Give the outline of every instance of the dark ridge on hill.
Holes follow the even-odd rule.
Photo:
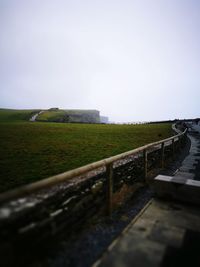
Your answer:
[[[178,119],[170,120],[156,121],[151,121],[146,123],[149,124],[153,124],[168,123],[174,123],[183,122],[187,122],[192,121],[198,123],[200,120],[200,118],[195,118],[191,119]]]

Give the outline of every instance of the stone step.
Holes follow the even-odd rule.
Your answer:
[[[185,177],[187,179],[193,179],[195,175],[195,174],[187,172],[178,171],[174,176],[175,177]]]
[[[184,167],[190,169],[195,169],[196,167],[195,163],[193,163],[189,162],[191,163],[187,163],[181,164],[183,165],[180,167]]]
[[[185,160],[181,163],[185,164],[183,163],[191,163],[196,164],[199,160],[194,157],[190,157],[192,158],[185,158]]]
[[[191,179],[187,179],[186,176],[170,176],[158,175],[154,180],[153,184],[153,188],[157,196],[162,198],[178,200],[186,202],[200,205],[200,181],[193,180]]]
[[[189,172],[193,170],[194,171],[195,170],[195,166],[191,167],[182,166],[178,169],[181,171],[185,172]]]
[[[199,157],[196,152],[194,153],[190,153],[190,156],[195,157],[197,158],[195,159],[199,159]],[[200,153],[199,151],[198,154]]]
[[[188,166],[186,167],[191,166],[193,167],[194,165],[195,167],[199,164],[198,163],[197,161],[184,161],[183,163],[182,161],[182,166]]]

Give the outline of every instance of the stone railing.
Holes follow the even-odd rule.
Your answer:
[[[2,262],[4,266],[16,266],[16,260],[19,259],[18,266],[22,265],[18,256],[25,251],[22,258],[25,260],[26,252],[40,248],[39,244],[48,243],[48,240],[57,234],[63,231],[71,233],[75,229],[93,216],[106,211],[110,216],[117,197],[117,201],[123,192],[125,196],[133,194],[137,186],[145,185],[149,180],[149,172],[157,167],[162,169],[167,159],[171,159],[180,148],[184,142],[186,135],[186,129],[185,131],[163,140],[149,144],[139,148],[72,170],[7,192],[0,195],[0,253],[2,256]],[[10,257],[7,256],[9,251]],[[134,190],[130,191],[131,187]]]

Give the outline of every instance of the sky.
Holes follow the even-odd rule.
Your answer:
[[[0,0],[0,108],[30,109],[35,108],[44,109],[52,107],[57,107],[67,109],[97,109],[104,115],[108,116],[111,121],[120,122],[164,120],[179,118],[191,118],[200,117],[200,0],[73,0]]]

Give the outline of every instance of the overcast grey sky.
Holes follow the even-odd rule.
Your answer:
[[[138,121],[157,120],[178,118],[199,117],[200,113],[199,103],[200,95],[200,1],[195,0],[76,0],[0,0],[0,107],[19,108],[47,108],[51,107],[89,109],[99,109],[103,115],[107,115],[113,121]]]

